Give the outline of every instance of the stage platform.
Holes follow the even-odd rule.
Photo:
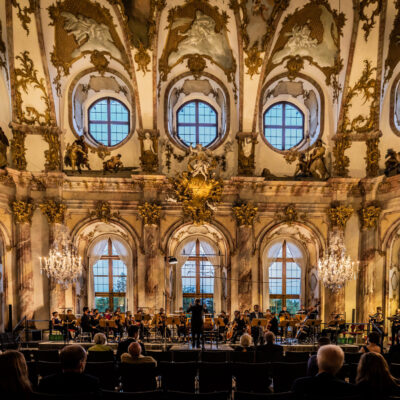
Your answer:
[[[202,350],[200,349],[193,349],[190,343],[181,343],[143,342],[147,351],[163,351],[168,350],[175,351]],[[27,348],[43,350],[59,350],[66,345],[63,341],[55,342],[57,341],[42,341],[40,342],[32,342],[24,343],[24,348]],[[318,348],[316,344],[283,344],[284,352],[316,352]],[[216,343],[206,343],[204,349],[207,351],[233,351],[238,345],[219,343],[217,348]],[[359,346],[355,345],[339,345],[346,352],[351,353],[355,353],[359,351]],[[83,342],[81,343],[77,343],[87,349],[93,345],[93,343]],[[118,344],[116,343],[108,343],[109,346],[116,352]],[[74,344],[72,340],[69,344]]]

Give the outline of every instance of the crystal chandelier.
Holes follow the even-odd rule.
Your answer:
[[[49,252],[48,257],[40,257],[41,272],[44,273],[55,282],[61,284],[64,288],[68,288],[72,283],[76,282],[78,278],[82,273],[82,268],[81,257],[77,255],[77,250],[68,237],[67,233],[63,232],[61,235],[61,239],[55,240]]]
[[[318,262],[318,267],[319,277],[323,285],[328,288],[333,292],[337,292],[342,288],[343,288],[348,281],[354,279],[355,275],[355,270],[358,266],[358,262],[351,261],[351,257],[346,254],[346,249],[343,238],[343,234],[339,232],[333,232],[331,236],[329,246],[324,256]]]

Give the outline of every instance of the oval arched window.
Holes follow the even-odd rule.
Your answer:
[[[217,112],[212,106],[205,102],[197,100],[193,100],[182,105],[177,112],[177,137],[187,146],[200,144],[205,147],[213,143],[218,138],[218,131]]]
[[[267,109],[264,114],[264,136],[268,143],[277,150],[288,150],[298,145],[304,138],[304,115],[302,111],[292,103],[286,102],[280,102],[274,104]]]
[[[88,131],[90,136],[98,143],[108,147],[116,146],[117,145],[126,139],[130,131],[130,114],[128,108],[120,101],[114,98],[109,97],[100,99],[95,102],[89,107],[88,114]]]

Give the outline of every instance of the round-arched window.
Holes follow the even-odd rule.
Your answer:
[[[211,145],[217,138],[218,134],[217,111],[210,105],[202,101],[194,100],[184,104],[177,110],[177,137],[187,146],[200,144],[205,147]]]
[[[116,146],[117,145],[126,139],[130,131],[130,116],[128,108],[120,101],[114,98],[109,97],[100,99],[95,102],[89,107],[88,114],[88,130],[89,134],[96,142],[108,147]]]
[[[288,150],[298,145],[304,138],[304,115],[302,111],[292,103],[286,102],[280,102],[274,104],[267,109],[264,114],[264,136],[268,143],[277,150]]]

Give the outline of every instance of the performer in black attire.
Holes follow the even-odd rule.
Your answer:
[[[278,334],[279,328],[278,324],[278,320],[276,316],[276,313],[272,313],[272,319],[270,321],[270,325],[269,330],[275,334],[276,337]]]
[[[83,310],[83,314],[81,318],[81,327],[83,332],[92,333],[97,330],[91,323],[91,318],[89,314],[89,309],[88,307],[84,307]]]
[[[195,348],[195,347],[200,348],[200,342],[203,330],[203,323],[204,307],[200,303],[200,299],[196,299],[194,305],[191,305],[187,311],[188,313],[192,312],[191,323],[192,343],[192,347]]]
[[[263,341],[262,332],[262,327],[260,326],[252,326],[251,324],[251,335],[253,338],[254,346],[258,346],[259,340],[261,345]],[[250,315],[250,325],[253,319],[257,319],[264,318],[263,312],[262,314],[259,309],[259,305],[254,305],[254,310]]]
[[[280,321],[284,320],[288,320],[291,318],[291,314],[287,311],[287,307],[285,305],[279,313],[279,319]],[[287,332],[288,330],[287,326],[285,327],[281,327],[281,336],[282,338],[287,336]]]
[[[395,314],[393,315],[391,319],[392,323],[392,345],[397,344],[398,346],[399,342],[400,322],[400,309],[397,309]]]
[[[237,338],[241,336],[242,336],[246,327],[246,322],[244,318],[244,315],[240,315],[240,311],[235,311],[234,314],[234,320],[232,321],[233,327],[233,335],[231,339],[231,343],[235,343]]]

